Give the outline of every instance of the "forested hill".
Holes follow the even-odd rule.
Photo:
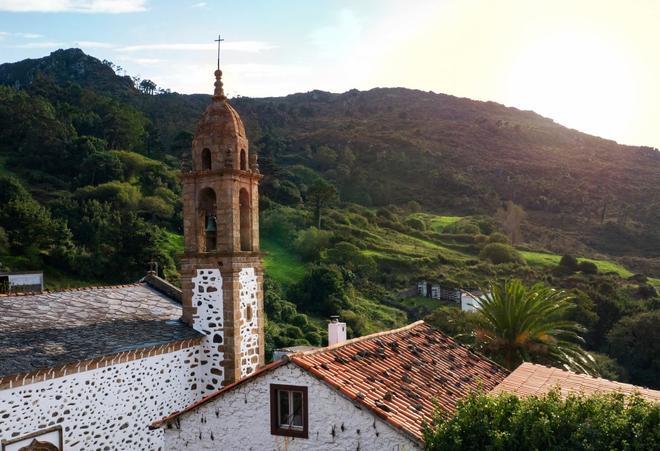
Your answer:
[[[524,208],[529,219],[525,239],[559,252],[573,247],[635,258],[660,256],[660,152],[652,148],[626,146],[568,129],[532,112],[441,94],[398,88],[336,94],[318,91],[277,98],[240,98],[231,100],[245,121],[252,141],[260,151],[283,167],[300,164],[312,168],[337,185],[342,200],[374,207],[416,201],[427,211],[458,214],[475,213],[493,214],[503,200],[511,200]],[[110,148],[132,150],[175,165],[198,118],[210,99],[208,95],[179,95],[115,73],[116,66],[87,55],[78,49],[59,50],[44,58],[0,65],[0,84],[24,89],[32,96],[42,97],[55,104],[66,101],[74,84],[84,88],[77,93],[81,102],[88,91],[104,99],[106,110],[113,104],[126,106],[109,112],[92,111],[85,117],[65,118],[77,133],[104,139]],[[32,158],[47,150],[35,142],[28,155]],[[130,130],[119,131],[122,136],[109,136],[123,121]],[[349,159],[343,158],[344,149],[350,149]]]
[[[492,103],[406,89],[377,89],[336,94],[318,91],[277,98],[237,98],[230,100],[241,114],[264,177],[260,187],[261,243],[265,255],[266,348],[321,343],[328,315],[341,314],[353,336],[398,326],[436,311],[428,319],[450,334],[469,332],[468,321],[454,305],[443,311],[438,301],[425,298],[398,299],[394,294],[422,280],[436,280],[447,288],[483,286],[487,281],[518,278],[529,284],[540,281],[575,294],[573,318],[588,329],[585,348],[615,357],[618,363],[601,354],[602,374],[652,386],[658,381],[654,335],[660,299],[660,154],[656,149],[624,146],[563,127],[534,113]],[[195,124],[210,100],[210,95],[179,95],[146,80],[116,75],[124,70],[74,49],[56,51],[44,58],[0,65],[0,270],[44,270],[47,288],[133,282],[143,276],[150,260],[158,261],[161,274],[177,284],[177,254],[182,251],[180,161],[190,149]]]

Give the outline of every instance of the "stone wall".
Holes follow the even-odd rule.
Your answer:
[[[79,373],[0,391],[0,439],[8,439],[24,435],[53,426],[60,425],[63,430],[65,450],[93,450],[97,449],[140,450],[158,449],[162,447],[162,430],[149,430],[150,423],[186,406],[200,397],[200,390],[193,389],[197,377],[195,369],[199,361],[199,346]]]
[[[165,433],[164,450],[291,450],[361,450],[398,451],[421,449],[418,445],[401,432],[291,363],[288,363],[246,382],[174,420],[170,426],[163,426]],[[308,387],[309,435],[307,439],[270,435],[270,384],[288,384]]]

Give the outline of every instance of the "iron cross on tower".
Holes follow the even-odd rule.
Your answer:
[[[218,43],[217,60],[217,68],[219,71],[220,67],[220,50],[221,42],[225,40],[221,38],[221,35],[218,35],[218,39],[217,39],[213,41]]]

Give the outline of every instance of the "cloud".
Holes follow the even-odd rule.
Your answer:
[[[148,44],[128,46],[116,49],[122,52],[135,52],[156,50],[177,51],[208,51],[217,49],[217,45],[213,43],[171,43],[167,44]],[[229,41],[222,44],[222,50],[242,52],[255,53],[266,50],[277,48],[277,46],[261,41]]]
[[[51,13],[64,12],[95,13],[109,13],[113,14],[139,12],[146,10],[146,0],[0,0],[0,11],[17,12],[47,12]]]
[[[0,38],[1,38],[9,36],[15,36],[20,38],[31,39],[42,38],[43,36],[44,35],[34,33],[12,32],[8,32],[0,31]]]
[[[203,8],[207,6],[207,3],[205,2],[198,2],[200,3],[196,3],[190,6],[193,8]]]
[[[11,47],[17,48],[30,49],[53,48],[57,48],[66,47],[66,43],[60,42],[32,42],[30,43],[22,44],[13,46]]]
[[[41,38],[44,36],[43,35],[35,33],[25,33],[19,32],[17,33],[13,33],[13,35],[19,37],[27,39],[34,39]]]

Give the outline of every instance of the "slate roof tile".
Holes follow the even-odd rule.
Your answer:
[[[179,320],[181,313],[181,305],[144,283],[107,287],[99,287],[30,294],[0,296],[0,377],[34,371],[116,353],[140,349],[186,339],[197,338],[200,334]]]

